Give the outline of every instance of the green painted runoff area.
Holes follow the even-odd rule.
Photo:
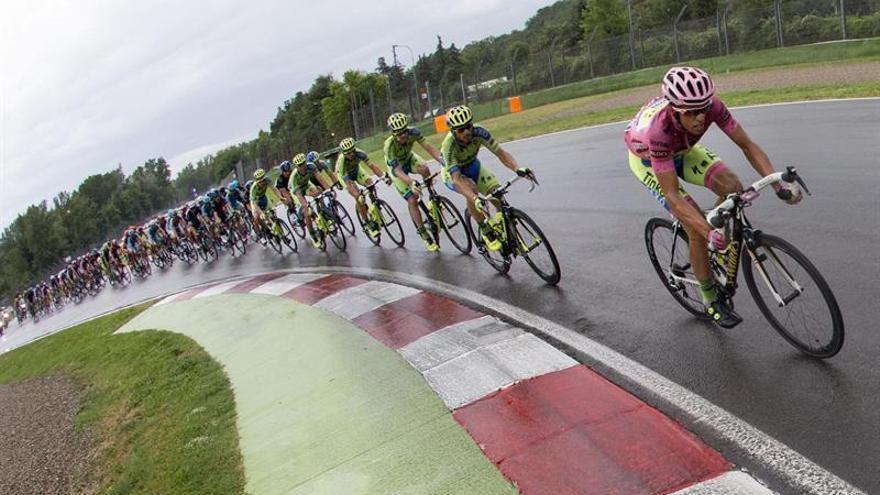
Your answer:
[[[517,493],[474,443],[419,374],[396,353],[344,319],[318,309],[276,296],[249,294],[211,296],[156,306],[142,313],[118,331],[125,332],[154,329],[178,332],[195,340],[226,369],[234,390],[248,492],[257,495],[281,494],[404,493],[472,494]]]

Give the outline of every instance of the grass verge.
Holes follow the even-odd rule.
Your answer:
[[[242,460],[238,444],[234,398],[229,382],[220,365],[192,340],[182,335],[159,331],[112,335],[114,331],[147,307],[143,305],[117,312],[80,325],[0,356],[0,384],[58,373],[69,375],[84,389],[84,405],[76,419],[77,428],[89,428],[96,437],[100,450],[97,464],[89,475],[98,493],[129,494],[243,493],[245,484]]]

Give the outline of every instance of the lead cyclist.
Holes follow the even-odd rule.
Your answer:
[[[679,220],[688,235],[690,260],[695,275],[700,282],[700,290],[707,314],[718,326],[731,329],[743,320],[725,301],[718,298],[709,265],[709,249],[722,252],[728,247],[723,231],[712,228],[696,203],[683,188],[679,180],[709,188],[722,200],[726,195],[744,190],[740,180],[719,157],[698,143],[713,122],[741,149],[754,170],[764,177],[775,172],[769,158],[759,145],[752,140],[715,93],[715,87],[709,75],[701,69],[689,67],[672,67],[664,76],[662,82],[662,95],[650,100],[636,115],[626,128],[624,138],[628,149],[629,165],[632,172],[670,213]],[[778,183],[773,185],[778,197],[789,204],[796,204],[802,199],[799,191]]]

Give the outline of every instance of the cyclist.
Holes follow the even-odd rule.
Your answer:
[[[353,139],[349,137],[342,140],[339,145],[341,150],[337,159],[336,168],[336,174],[341,182],[347,189],[350,195],[355,199],[357,214],[371,237],[377,236],[379,227],[368,215],[364,197],[355,185],[356,182],[364,187],[369,176],[360,165],[365,162],[378,178],[386,181],[389,186],[392,181],[368,157],[366,153],[356,147]]]
[[[309,163],[305,154],[299,153],[293,157],[293,163],[296,168],[295,172],[290,176],[288,188],[297,206],[296,216],[302,219],[315,246],[319,248],[320,244],[317,238],[305,195],[317,196],[321,190],[332,189],[333,183],[320,173],[315,163]]]
[[[636,115],[625,130],[624,137],[628,150],[630,169],[668,211],[680,221],[688,235],[690,258],[694,273],[700,282],[700,290],[707,314],[721,327],[730,328],[743,321],[725,301],[718,299],[710,270],[707,245],[713,250],[723,252],[728,246],[723,231],[713,229],[708,223],[696,203],[681,186],[680,180],[709,188],[721,199],[728,194],[741,191],[743,187],[739,179],[717,155],[697,143],[714,122],[741,150],[754,169],[763,177],[773,173],[774,169],[767,155],[746,133],[715,93],[714,85],[709,75],[700,69],[689,67],[673,67],[664,75],[661,88],[662,95],[650,100]],[[796,204],[802,198],[784,185],[775,184],[777,195],[789,204]]]
[[[409,175],[416,172],[426,178],[430,175],[430,170],[422,157],[411,150],[416,142],[439,163],[443,162],[436,148],[429,144],[418,128],[409,127],[408,117],[401,113],[395,113],[388,117],[387,123],[393,134],[386,139],[384,146],[384,157],[393,178],[394,187],[408,204],[409,212],[419,235],[425,243],[428,251],[437,251],[439,247],[428,234],[424,227],[422,215],[418,205],[420,194],[419,190],[413,188],[414,181]]]
[[[321,160],[318,152],[314,151],[309,151],[306,155],[306,163],[314,166],[318,170],[318,175],[323,177],[324,181],[334,186],[338,186],[341,190],[342,186],[339,182],[339,179],[327,161]]]
[[[290,161],[284,160],[279,166],[280,173],[275,183],[275,187],[284,199],[286,200],[285,203],[289,203],[291,200],[291,194],[288,188],[288,183],[289,183],[293,168]]]
[[[447,126],[451,129],[441,145],[441,176],[449,189],[457,192],[466,198],[468,209],[475,221],[479,224],[482,238],[487,249],[495,251],[500,250],[502,245],[495,232],[492,222],[484,212],[483,206],[476,194],[487,195],[499,186],[497,178],[493,172],[486,167],[482,167],[477,157],[479,150],[483,146],[496,155],[503,164],[519,176],[533,178],[535,174],[528,168],[519,166],[514,157],[499,146],[486,128],[473,125],[473,114],[467,106],[458,106],[450,109],[446,115]]]
[[[275,186],[271,184],[263,169],[257,169],[254,173],[254,178],[253,183],[250,189],[250,207],[253,214],[253,222],[259,229],[264,212],[269,208],[273,208],[278,202],[283,202],[290,208],[289,200],[285,200]]]
[[[245,192],[240,186],[237,179],[231,181],[228,186],[225,199],[234,211],[239,211],[245,204]]]

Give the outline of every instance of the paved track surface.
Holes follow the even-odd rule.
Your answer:
[[[643,239],[645,220],[665,213],[628,171],[622,139],[623,124],[573,131],[506,144],[522,164],[535,168],[542,186],[530,195],[521,187],[509,199],[534,217],[553,243],[562,264],[563,278],[559,288],[545,287],[521,260],[516,261],[509,277],[497,276],[481,258],[454,255],[448,248],[439,255],[427,253],[408,224],[408,249],[374,248],[360,234],[345,253],[322,254],[303,246],[300,254],[281,257],[255,246],[243,259],[224,258],[213,265],[180,266],[124,290],[108,290],[78,307],[71,307],[37,325],[12,328],[0,344],[0,349],[19,345],[31,337],[114,308],[211,280],[296,266],[345,265],[373,267],[417,274],[476,290],[542,315],[615,349],[718,404],[869,493],[880,493],[880,473],[875,462],[880,456],[880,373],[876,364],[880,343],[873,312],[880,298],[880,158],[868,149],[880,135],[880,99],[757,107],[733,111],[736,117],[769,154],[777,167],[797,165],[814,194],[799,205],[791,208],[767,194],[749,212],[754,225],[793,242],[814,262],[834,289],[847,325],[846,345],[838,356],[825,362],[805,358],[783,341],[763,319],[743,286],[738,302],[746,323],[724,333],[691,318],[664,290],[647,260]],[[715,128],[703,141],[748,182],[758,178],[732,143]],[[400,215],[407,215],[403,202],[390,189],[382,192]],[[691,193],[705,206],[713,201],[706,192],[690,186]],[[490,154],[482,155],[483,163],[500,171],[500,165]]]

